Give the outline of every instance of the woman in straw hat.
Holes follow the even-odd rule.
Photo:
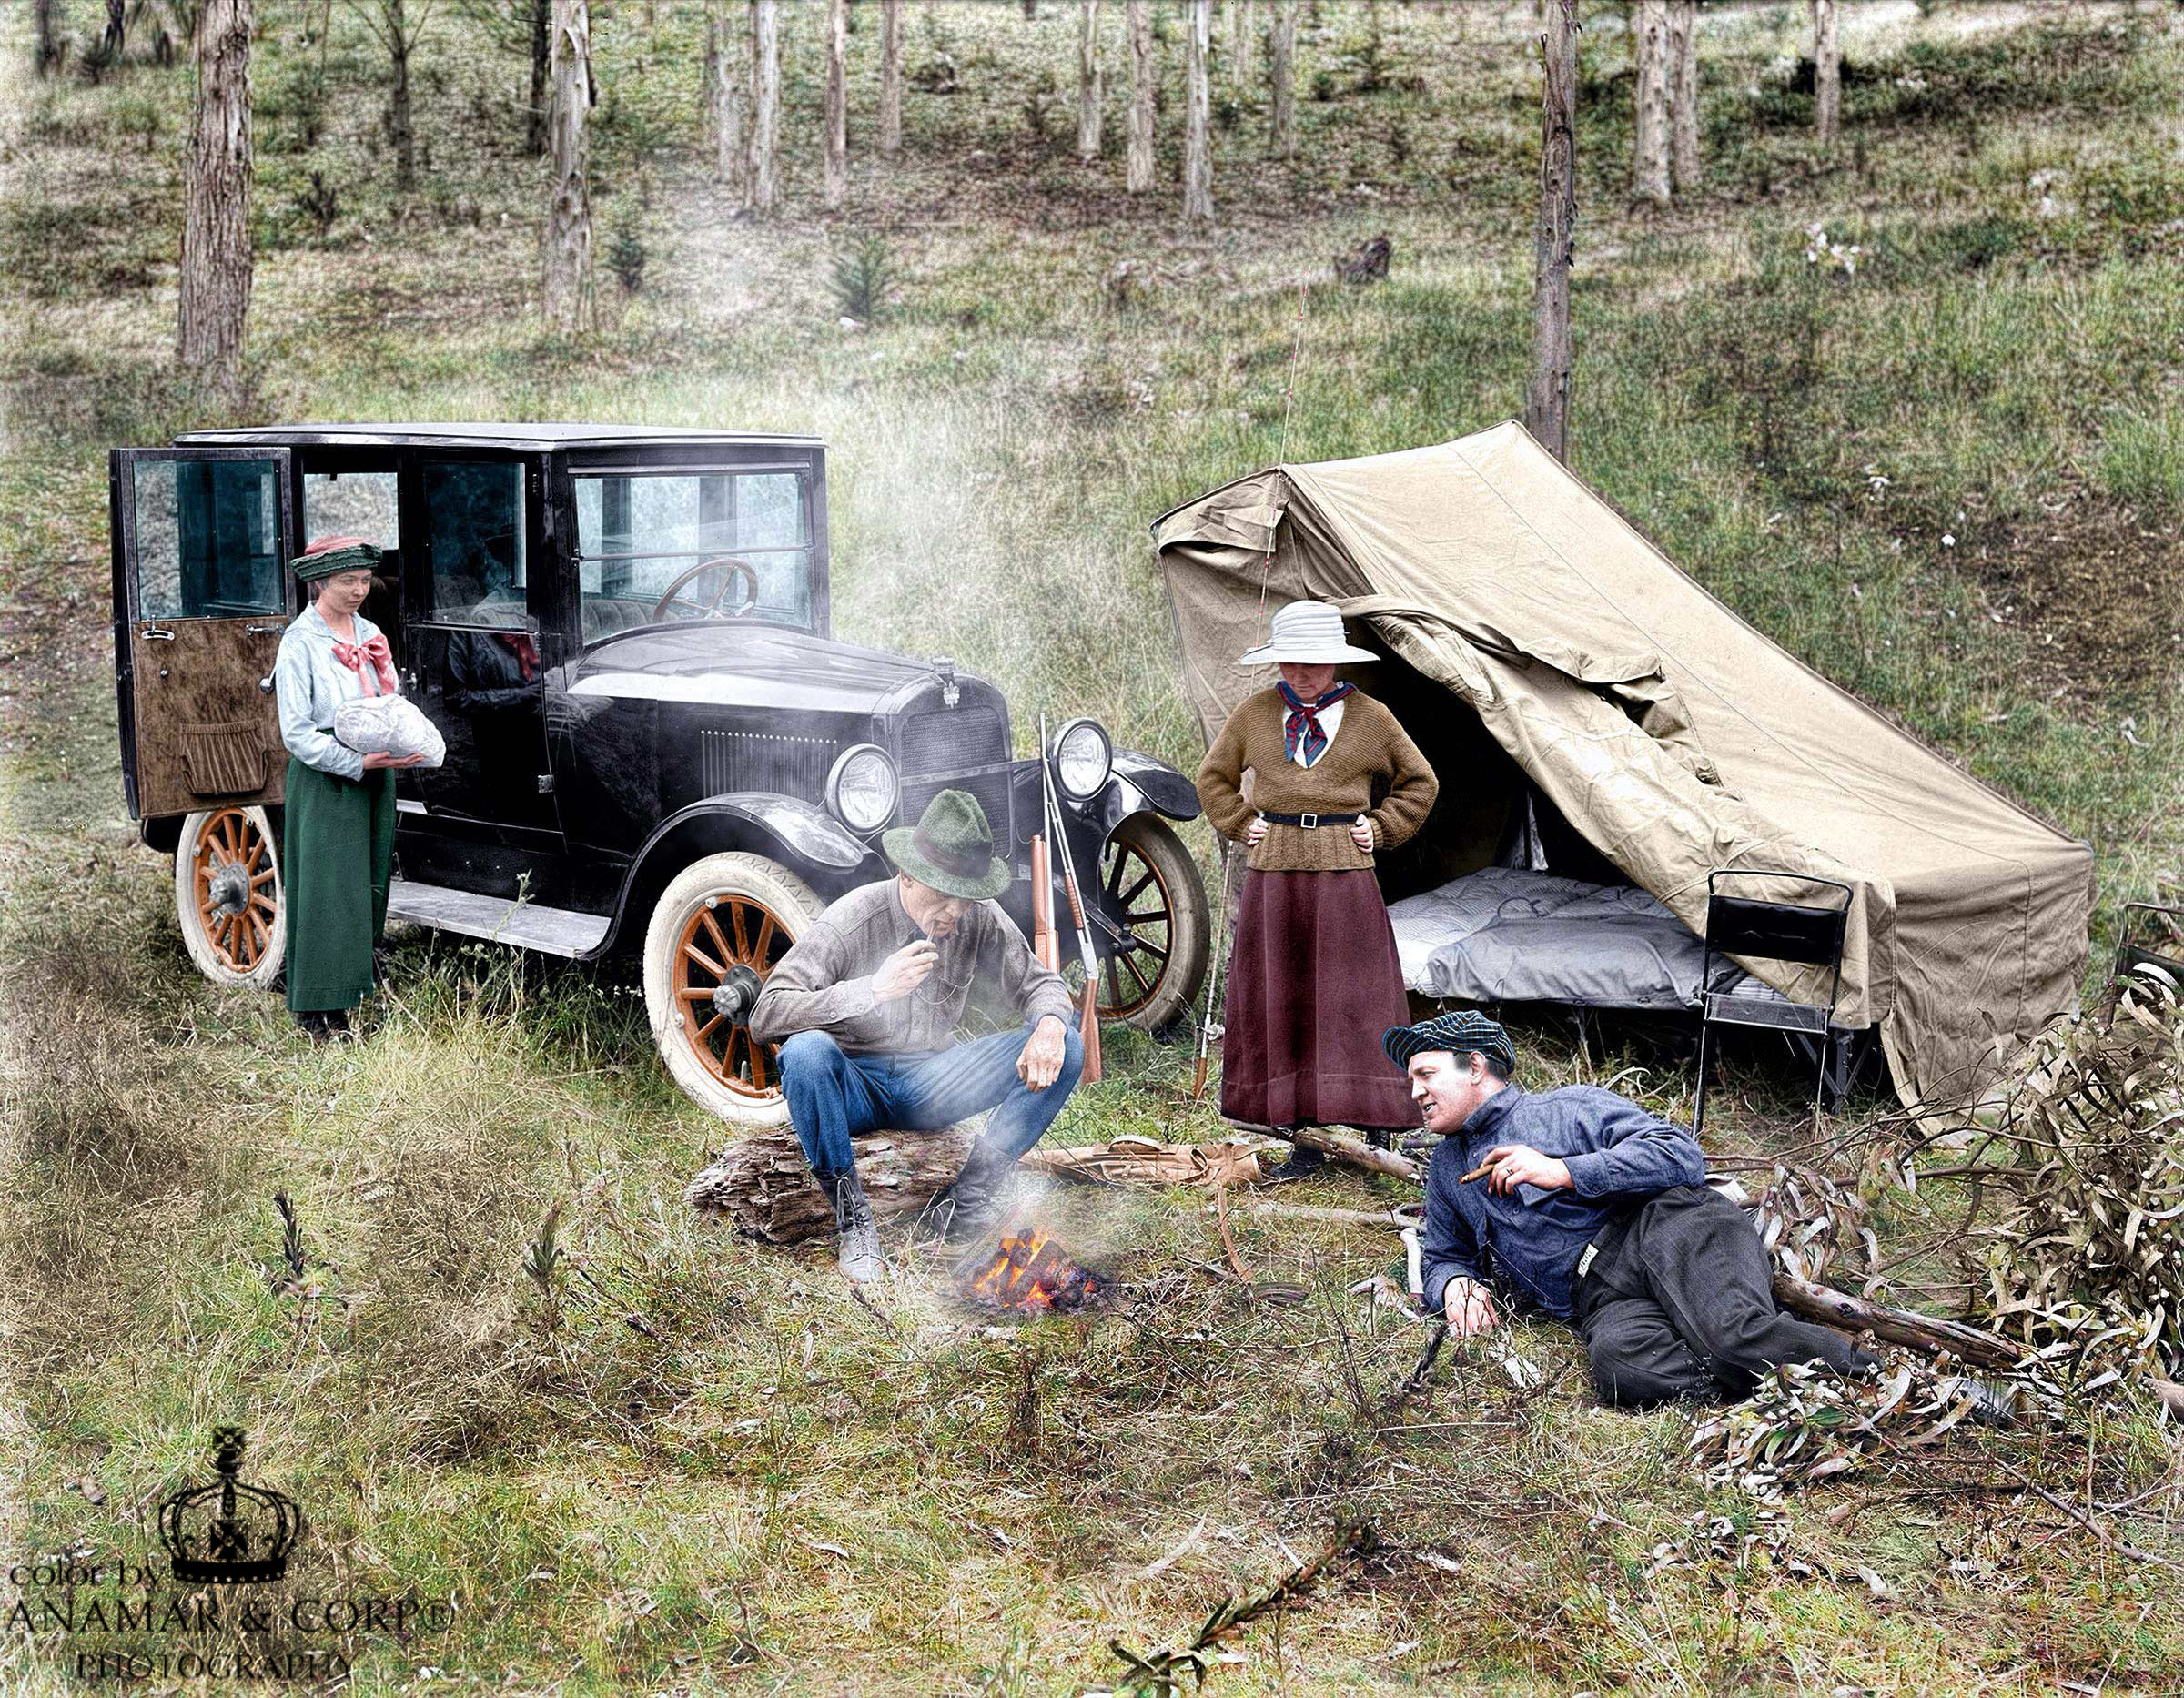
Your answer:
[[[333,536],[313,541],[293,563],[311,601],[282,634],[273,672],[280,731],[290,755],[286,778],[282,864],[286,917],[287,1006],[314,1039],[336,1038],[349,1030],[348,1011],[362,999],[373,981],[373,950],[384,932],[395,824],[393,769],[416,764],[425,757],[360,753],[337,742],[332,733],[336,706],[357,697],[399,692],[388,640],[359,611],[371,590],[380,551],[359,538]]]
[[[1379,658],[1346,642],[1339,611],[1324,602],[1292,601],[1274,614],[1269,642],[1241,656],[1239,666],[1278,665],[1281,682],[1249,697],[1231,713],[1197,774],[1198,793],[1213,825],[1249,851],[1225,1006],[1220,1110],[1228,1119],[1276,1127],[1338,1124],[1372,1130],[1416,1127],[1420,1117],[1401,1081],[1390,1078],[1377,1035],[1409,1019],[1404,981],[1373,864],[1376,854],[1407,841],[1423,824],[1439,789],[1429,763],[1387,707],[1334,678],[1338,664]],[[1316,1156],[1298,1150],[1291,1170],[1317,1165]],[[1253,773],[1250,800],[1242,793],[1245,772]]]

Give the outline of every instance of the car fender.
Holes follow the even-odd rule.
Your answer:
[[[699,855],[730,846],[765,854],[797,874],[828,900],[848,888],[885,875],[886,868],[877,854],[816,804],[776,793],[740,792],[712,796],[676,811],[652,831],[632,861],[617,896],[612,929],[593,954],[609,954],[634,932],[641,933],[658,893],[683,867]],[[720,842],[723,834],[736,840],[729,845]]]
[[[1126,816],[1150,809],[1176,821],[1196,820],[1202,812],[1193,782],[1165,763],[1143,753],[1117,748],[1113,753],[1112,773],[1105,789],[1083,805],[1083,811],[1097,823],[1103,841]]]

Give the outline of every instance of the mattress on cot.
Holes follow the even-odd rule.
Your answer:
[[[1704,942],[1649,893],[1633,886],[1595,884],[1522,868],[1487,867],[1390,905],[1389,912],[1407,985],[1423,996],[1476,1003],[1539,1002],[1633,1010],[1693,1011],[1698,1006]],[[1772,999],[1779,996],[1725,961],[1716,961],[1714,990]]]

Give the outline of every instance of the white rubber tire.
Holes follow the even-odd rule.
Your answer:
[[[279,844],[264,807],[255,806],[196,811],[186,817],[175,854],[174,884],[177,920],[189,957],[201,974],[218,985],[270,991],[278,984],[285,955],[285,899],[278,860]],[[208,923],[201,903],[209,878],[230,862],[227,848],[231,842],[243,850],[245,877],[258,877],[270,871],[271,880],[249,887],[248,915],[238,915],[240,929]],[[269,911],[263,893],[271,892]]]
[[[741,904],[764,909],[775,923],[763,960],[775,963],[825,905],[800,877],[764,855],[733,851],[703,857],[680,873],[662,893],[647,923],[643,949],[643,986],[648,1016],[661,1057],[679,1088],[694,1102],[733,1126],[753,1129],[771,1129],[788,1124],[788,1106],[770,1071],[766,1089],[755,1087],[749,1075],[765,1064],[763,1055],[753,1059],[745,1034],[743,1076],[732,1085],[720,1069],[701,1059],[678,991],[688,984],[688,973],[678,973],[685,938],[709,905]],[[759,936],[746,925],[745,936],[755,951]],[[737,1052],[731,1040],[726,1059],[733,1066]]]

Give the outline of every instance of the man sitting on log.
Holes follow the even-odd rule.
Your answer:
[[[976,798],[960,790],[942,790],[915,826],[887,830],[881,841],[897,876],[859,888],[829,905],[774,968],[748,1018],[753,1038],[780,1044],[779,1072],[798,1142],[834,1210],[840,1268],[852,1282],[875,1281],[885,1273],[871,1206],[855,1172],[853,1137],[885,1128],[934,1131],[989,1109],[994,1111],[956,1179],[935,1198],[934,1214],[948,1238],[973,1238],[1001,1214],[1001,1185],[1057,1117],[1079,1079],[1083,1053],[1070,995],[1060,978],[1036,960],[1019,930],[995,900],[1010,884],[1010,866],[995,854],[989,824]],[[1025,1026],[960,1045],[955,1038],[976,982],[1002,1001]]]
[[[1429,1163],[1422,1289],[1428,1308],[1443,1309],[1454,1335],[1467,1338],[1501,1323],[1491,1287],[1522,1305],[1574,1323],[1587,1348],[1592,1381],[1604,1403],[1640,1409],[1679,1399],[1717,1402],[1743,1400],[1773,1366],[1818,1359],[1848,1375],[1872,1362],[1835,1331],[1781,1314],[1774,1299],[1769,1258],[1744,1211],[1705,1185],[1705,1159],[1692,1135],[1612,1091],[1583,1085],[1532,1094],[1512,1083],[1514,1050],[1500,1024],[1468,1010],[1384,1033],[1383,1049],[1407,1074],[1430,1130],[1442,1137]]]

